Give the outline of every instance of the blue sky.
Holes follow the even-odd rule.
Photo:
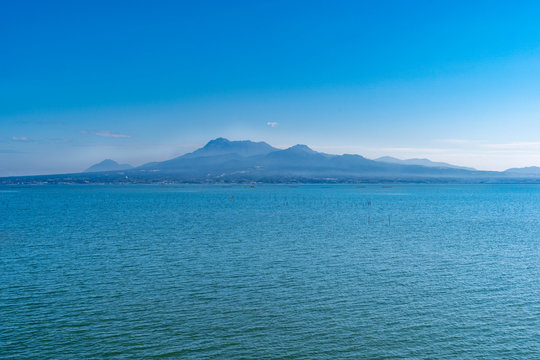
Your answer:
[[[188,152],[218,136],[266,141],[281,148],[303,142],[320,151],[332,153],[357,153],[371,158],[387,155],[403,158],[422,157],[480,168],[499,170],[515,166],[540,165],[540,2],[532,1],[364,1],[79,1],[4,2],[0,14],[0,176],[80,171],[105,157],[137,165],[150,161],[163,160]]]

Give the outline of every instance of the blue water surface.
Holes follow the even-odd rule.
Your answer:
[[[132,359],[155,358],[209,359],[529,359],[540,358],[540,185],[337,185],[179,186],[0,186],[0,359]]]

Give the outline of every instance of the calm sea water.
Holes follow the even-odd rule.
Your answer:
[[[153,358],[222,359],[328,359],[333,358],[418,359],[527,359],[540,358],[540,187],[507,185],[449,186],[420,185],[378,186],[236,186],[72,186],[0,187],[0,359],[130,359]]]

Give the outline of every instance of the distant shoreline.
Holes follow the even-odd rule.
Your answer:
[[[494,177],[484,178],[437,178],[433,177],[417,178],[343,178],[339,179],[287,177],[279,177],[267,179],[221,179],[217,181],[213,179],[185,179],[163,178],[131,178],[127,179],[103,174],[96,176],[89,176],[87,174],[51,175],[4,177],[0,179],[0,185],[370,185],[415,184],[519,184],[540,184],[540,178],[533,177],[527,178]]]

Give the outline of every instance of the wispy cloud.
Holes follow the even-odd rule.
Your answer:
[[[436,148],[410,147],[374,147],[369,149],[369,150],[374,151],[393,152],[404,153],[441,153],[448,152],[451,150],[447,149]]]
[[[465,144],[473,142],[474,141],[463,139],[454,139],[451,138],[447,139],[435,139],[434,141],[439,143],[452,144]]]
[[[277,126],[278,126],[278,122],[267,122],[267,126],[269,126],[273,128]]]
[[[468,149],[475,149],[483,151],[507,150],[510,151],[529,150],[533,150],[540,149],[540,141],[518,141],[510,142],[492,143],[484,141],[477,140],[455,139],[436,139],[432,141],[439,143],[449,145],[454,145],[457,150],[457,148]]]
[[[368,146],[346,145],[313,145],[312,147],[315,149],[337,149],[341,150],[364,151],[371,151],[402,152],[448,152],[450,149],[440,148],[414,147],[372,147]]]
[[[12,136],[11,140],[16,141],[27,142],[31,140],[27,137],[22,137]]]
[[[82,134],[89,134],[102,137],[119,138],[131,138],[131,135],[113,132],[114,131],[105,130],[93,131],[87,130],[83,130],[79,132]]]
[[[483,146],[487,148],[498,149],[535,149],[540,148],[540,142],[511,142],[509,143],[498,143],[484,144]]]
[[[124,134],[112,132],[110,131],[99,131],[95,133],[95,135],[104,137],[121,138],[131,138],[131,135]]]

